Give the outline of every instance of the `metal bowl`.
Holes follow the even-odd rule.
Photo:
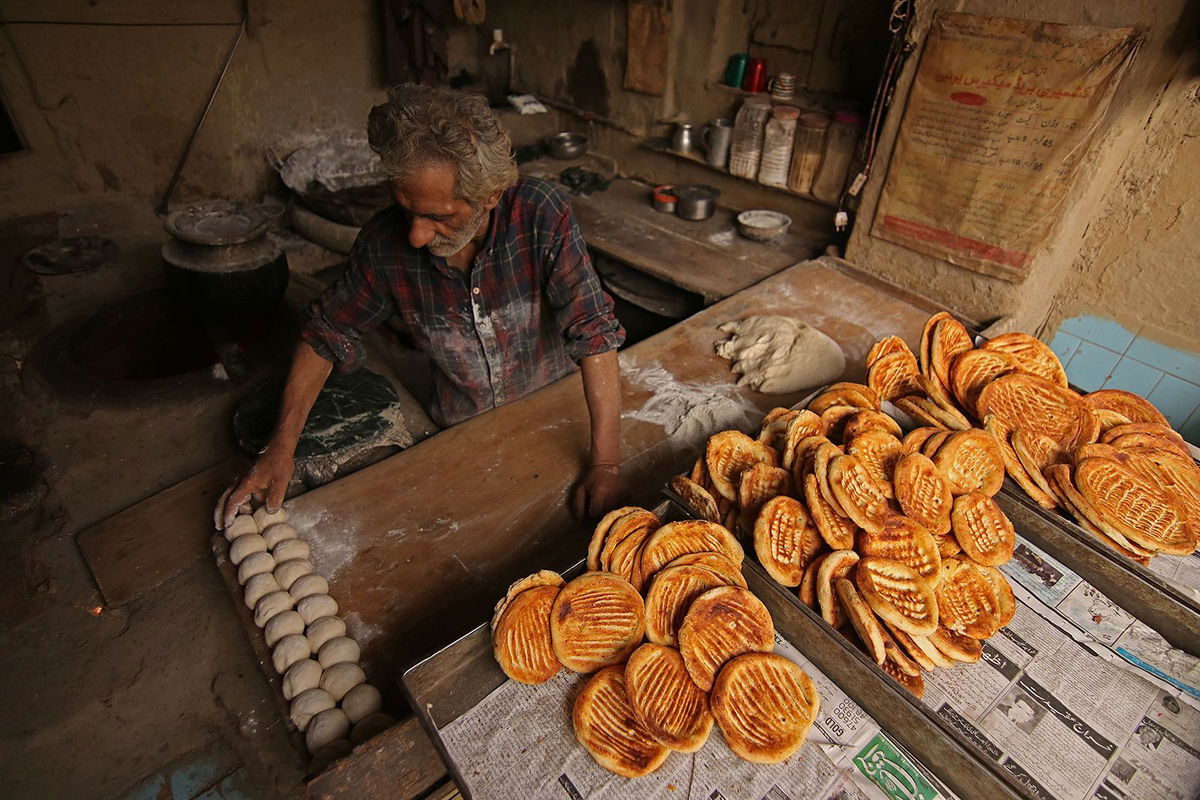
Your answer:
[[[779,212],[768,210],[748,210],[737,215],[736,220],[739,234],[745,238],[755,241],[765,242],[776,238],[788,229],[792,221],[790,217]]]
[[[582,134],[571,132],[561,132],[544,138],[544,147],[549,155],[558,159],[569,159],[578,157],[587,152],[589,138]]]

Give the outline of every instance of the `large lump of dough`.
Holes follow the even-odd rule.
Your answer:
[[[824,333],[795,318],[775,315],[756,315],[719,325],[718,330],[731,334],[730,338],[715,343],[716,353],[732,362],[731,369],[740,375],[738,383],[767,394],[792,393],[831,382],[840,376],[845,368],[845,356],[836,342]]]

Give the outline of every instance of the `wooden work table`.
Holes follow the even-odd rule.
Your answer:
[[[727,297],[800,261],[815,257],[824,249],[827,239],[815,235],[806,237],[787,232],[769,243],[754,242],[737,235],[735,218],[738,211],[719,204],[712,218],[704,221],[691,221],[652,209],[649,185],[629,178],[617,178],[606,190],[585,196],[570,195],[571,206],[589,247],[651,276],[701,296],[707,304]],[[522,165],[522,173],[555,180],[566,166],[595,164],[541,160]]]
[[[373,681],[394,698],[396,678],[407,665],[489,618],[494,601],[512,581],[540,568],[563,569],[584,554],[591,526],[573,521],[566,508],[570,489],[583,464],[588,442],[588,417],[578,375],[570,376],[515,402],[457,425],[399,454],[288,502],[292,523],[312,544],[317,569],[331,580],[331,592],[363,647],[363,661]],[[847,355],[847,379],[862,379],[864,354],[875,340],[894,333],[915,344],[932,306],[849,271],[841,261],[825,258],[793,266],[622,352],[624,473],[634,489],[634,502],[652,505],[665,478],[688,467],[720,423],[698,424],[689,432],[670,437],[671,415],[656,419],[655,408],[672,392],[697,399],[722,395],[748,410],[741,424],[752,426],[766,409],[799,401],[800,396],[765,396],[735,386],[727,363],[712,353],[719,323],[757,313],[784,314],[804,319],[836,339]]]

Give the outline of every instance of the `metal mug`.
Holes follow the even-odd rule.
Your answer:
[[[703,130],[700,138],[706,152],[706,159],[709,164],[718,168],[725,168],[728,160],[733,134],[733,121],[727,118],[718,118],[712,120]]]
[[[689,123],[678,123],[674,132],[671,143],[671,148],[674,152],[681,153],[689,153],[693,151],[695,143],[695,135],[693,125]]]

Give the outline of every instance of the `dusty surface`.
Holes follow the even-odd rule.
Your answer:
[[[153,285],[158,276],[157,243],[162,230],[152,214],[109,205],[77,209],[58,225],[63,235],[81,227],[102,231],[122,245],[117,261],[90,274],[29,280],[24,271],[4,273],[4,286],[21,286],[23,303],[6,306],[0,379],[0,436],[19,438],[34,451],[41,476],[33,490],[2,509],[0,549],[0,669],[7,677],[0,695],[0,782],[10,798],[84,797],[101,799],[124,797],[147,776],[202,756],[261,798],[298,796],[304,766],[287,737],[214,565],[203,560],[122,609],[106,609],[74,540],[77,531],[231,454],[227,416],[235,391],[184,401],[146,401],[120,407],[82,399],[63,401],[20,373],[31,344],[51,326],[113,298]],[[0,226],[0,255],[7,271],[33,239],[56,232],[53,224]]]

